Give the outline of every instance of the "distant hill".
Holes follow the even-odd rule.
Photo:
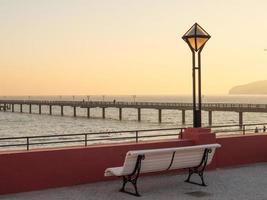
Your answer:
[[[262,80],[264,81],[259,81],[246,84],[237,86],[234,87],[229,90],[229,94],[253,94],[258,95],[263,94],[267,94],[267,80]]]

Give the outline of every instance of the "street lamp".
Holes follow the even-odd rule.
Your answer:
[[[192,67],[193,85],[193,126],[194,128],[201,127],[201,52],[204,47],[204,46],[211,36],[199,25],[196,23],[183,35],[182,39],[188,44],[190,49],[192,53],[192,63],[193,69]],[[198,89],[198,103],[196,103],[196,86]],[[197,66],[195,56],[196,52],[198,57],[197,64]],[[197,75],[198,85],[196,82],[196,71],[198,71]]]

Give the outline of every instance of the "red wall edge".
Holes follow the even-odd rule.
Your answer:
[[[93,182],[107,180],[103,175],[106,168],[122,165],[126,152],[130,150],[139,149],[162,148],[185,146],[195,145],[194,140],[177,140],[159,141],[140,143],[118,144],[82,147],[63,149],[33,150],[28,152],[6,152],[0,153],[0,194],[20,192],[43,189],[57,187],[73,185]],[[254,135],[252,136],[243,136],[220,138],[216,138],[216,142],[223,146],[216,152],[211,168],[218,168],[260,162],[267,162],[267,135]]]

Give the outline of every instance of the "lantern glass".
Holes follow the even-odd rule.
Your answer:
[[[197,38],[196,41],[196,47],[198,47],[194,50],[197,51],[206,43],[209,38]]]
[[[209,40],[210,36],[201,26],[196,23],[183,35],[185,36],[181,37],[187,42],[191,49],[195,50],[193,51],[197,51],[202,48],[204,48],[203,47],[208,40]]]
[[[192,38],[187,38],[188,42],[188,43],[190,47],[191,48],[195,50],[196,50],[196,42],[195,38],[191,37]]]

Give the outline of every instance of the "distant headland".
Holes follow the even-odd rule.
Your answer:
[[[229,94],[244,94],[259,95],[263,94],[266,95],[267,93],[267,80],[261,80],[263,81],[258,81],[249,83],[247,84],[236,86],[232,88],[229,90]]]

